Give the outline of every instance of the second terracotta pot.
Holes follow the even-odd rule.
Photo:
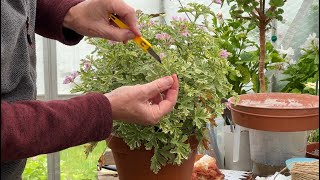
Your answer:
[[[198,143],[197,139],[193,136],[187,141],[191,144],[192,151],[188,159],[183,162],[180,166],[174,165],[167,165],[161,168],[161,170],[155,175],[150,169],[151,162],[151,158],[153,155],[153,150],[147,150],[143,147],[139,149],[135,150],[130,150],[124,141],[120,138],[114,136],[110,136],[107,140],[109,146],[112,151],[116,165],[118,174],[119,176],[119,180],[191,180],[191,177],[195,160],[195,157],[197,153],[197,149]]]
[[[282,132],[291,132],[311,130],[319,128],[319,96],[305,94],[283,93],[256,93],[254,94],[244,94],[239,96],[239,102],[236,103],[234,97],[229,99],[232,116],[233,121],[238,125],[252,129],[267,131]]]

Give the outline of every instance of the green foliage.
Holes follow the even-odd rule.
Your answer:
[[[249,39],[248,35],[256,26],[249,26],[248,20],[242,19],[221,19],[213,22],[214,27],[215,31],[214,32],[216,37],[220,39],[220,43],[221,47],[231,53],[233,55],[227,59],[233,67],[239,71],[240,75],[239,76],[233,72],[229,73],[227,77],[229,82],[233,85],[233,89],[236,93],[240,94],[244,94],[251,89],[247,88],[247,89],[243,88],[252,81],[252,76],[256,75],[258,70],[259,56],[259,52],[258,45],[254,42]],[[248,50],[249,48],[254,50]]]
[[[214,36],[220,39],[220,46],[232,54],[227,59],[230,63],[240,73],[240,77],[239,75],[233,73],[229,73],[227,77],[229,82],[233,85],[233,90],[238,94],[245,94],[249,91],[253,90],[254,92],[258,92],[258,88],[259,80],[258,81],[259,55],[260,49],[258,43],[250,40],[249,35],[253,33],[253,31],[257,29],[257,27],[252,21],[245,18],[239,18],[223,19],[222,14],[218,14],[213,17],[212,22]],[[266,58],[265,69],[273,68],[271,64],[284,61],[284,59],[280,57],[279,53],[274,49],[273,45],[269,42],[266,42]],[[232,14],[236,6],[235,4],[231,6],[230,14]],[[251,82],[253,85],[251,89],[248,87]],[[257,5],[257,2],[251,2],[255,5]],[[250,5],[242,5],[246,7]],[[188,9],[191,11],[191,8]]]
[[[311,131],[311,132],[308,137],[308,141],[309,143],[314,142],[319,142],[319,129],[318,129]]]
[[[269,24],[271,20],[276,19],[282,22],[283,18],[282,15],[284,10],[279,7],[283,6],[286,0],[270,0],[269,3],[270,6],[268,10],[265,10],[265,1],[260,0],[258,3],[256,0],[237,0],[235,1],[231,0],[227,0],[227,2],[231,7],[229,12],[231,16],[231,18],[237,21],[240,21],[244,19],[248,20],[248,27],[259,27],[259,35],[260,37],[259,42],[261,50],[259,54],[259,59],[258,72],[264,72],[267,66],[262,63],[268,63],[264,58],[268,54],[265,54],[266,46],[265,38],[265,34]],[[252,81],[253,83],[257,83],[253,85],[255,92],[260,92],[260,81],[261,83],[261,92],[265,92],[267,84],[264,77],[259,76],[258,81]],[[255,78],[253,74],[252,79]]]
[[[288,69],[284,71],[284,75],[285,74],[289,75],[289,78],[284,79],[283,81],[288,81],[288,83],[282,90],[282,92],[302,93],[315,94],[316,94],[315,89],[315,83],[319,78],[319,43],[319,39],[315,37],[315,33],[314,36],[310,36],[302,47],[302,51],[303,55],[298,59],[297,63],[292,65],[288,67]]]
[[[47,166],[46,155],[41,155],[33,158],[29,158],[27,162],[26,168],[25,168],[22,176],[23,180],[46,180],[47,178]]]
[[[162,119],[160,123],[154,126],[142,126],[115,121],[113,129],[115,135],[124,139],[131,149],[139,148],[141,145],[145,145],[147,149],[154,149],[154,155],[151,160],[151,168],[156,174],[165,164],[179,164],[186,159],[191,151],[190,145],[185,143],[190,134],[195,134],[200,143],[205,134],[206,124],[210,122],[209,119],[222,113],[224,107],[219,101],[228,95],[233,95],[232,90],[232,86],[229,82],[226,76],[230,73],[238,74],[236,72],[227,60],[218,56],[221,49],[219,40],[212,35],[212,30],[204,30],[204,28],[210,29],[206,20],[200,25],[195,23],[197,18],[204,17],[205,20],[213,12],[199,5],[193,4],[194,8],[200,8],[192,13],[195,21],[191,22],[184,20],[173,20],[168,24],[153,23],[148,15],[142,15],[139,17],[140,29],[144,37],[152,44],[155,51],[163,56],[161,64],[140,49],[132,41],[125,45],[121,43],[111,43],[108,40],[92,38],[86,40],[97,48],[95,50],[84,62],[90,62],[91,66],[89,70],[80,69],[79,73],[82,82],[73,89],[73,92],[86,92],[95,91],[104,93],[125,85],[133,85],[146,83],[166,75],[177,74],[179,78],[179,95],[177,103],[173,111]],[[181,9],[180,12],[186,11],[190,11],[192,4],[190,4],[189,9]],[[159,38],[165,33],[165,38]]]
[[[285,1],[286,0],[270,0],[269,4],[272,6],[278,7],[282,7],[284,5]]]
[[[100,155],[104,152],[105,148],[105,143],[98,143],[96,147],[92,153],[87,158],[83,155],[84,149],[83,145],[74,147],[64,150],[60,152],[60,178],[63,180],[90,180],[97,179],[97,166]],[[28,159],[25,170],[24,171],[22,177],[23,180],[47,180],[48,178],[47,173],[48,175],[47,168],[47,155],[41,155]]]
[[[261,5],[263,9],[260,9],[260,3],[255,0],[237,0],[235,1],[231,0],[227,0],[227,4],[231,5],[230,14],[233,19],[237,19],[245,17],[250,17],[251,24],[252,23],[258,23],[259,19],[264,15],[259,14],[257,11],[262,11],[260,12],[264,14],[270,19],[276,19],[280,21],[284,20],[283,19],[282,15],[284,11],[281,7],[285,4],[286,0],[270,0],[269,2],[270,8],[266,11],[264,11],[264,9],[263,5]]]

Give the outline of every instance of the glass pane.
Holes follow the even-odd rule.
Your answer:
[[[159,13],[159,11],[160,3],[164,0],[151,0],[153,1],[147,0],[125,0],[126,4],[127,3],[136,10],[142,10],[143,12],[148,14],[153,13]]]
[[[94,50],[94,47],[86,43],[83,39],[80,43],[74,46],[67,46],[61,43],[57,42],[56,50],[57,50],[57,71],[58,94],[70,94],[70,90],[72,89],[72,84],[63,84],[65,77],[70,75],[72,71],[76,71],[80,69],[79,63],[80,65],[80,60],[83,59],[90,53]]]
[[[36,35],[36,49],[37,63],[36,67],[37,75],[37,81],[36,79],[37,85],[37,94],[40,95],[44,95],[44,66],[43,61],[44,63],[43,52],[43,37]]]

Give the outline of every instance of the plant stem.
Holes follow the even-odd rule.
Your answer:
[[[211,2],[207,7],[209,7],[215,2],[213,0]]]
[[[266,47],[265,45],[266,41],[265,36],[266,30],[266,26],[265,21],[260,21],[259,29],[260,43],[260,52],[259,69],[259,74],[260,88],[260,92],[263,93],[266,91],[265,84],[265,74],[264,76],[265,61]],[[264,19],[263,17],[262,19]]]
[[[190,17],[188,15],[186,11],[185,13],[188,18],[190,22],[192,22]],[[179,0],[178,1],[179,3],[182,8],[184,8],[184,7],[181,1]]]

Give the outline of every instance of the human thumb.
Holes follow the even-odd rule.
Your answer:
[[[171,76],[167,76],[153,81],[144,85],[145,91],[147,94],[149,98],[151,98],[158,94],[167,90],[173,85],[174,81],[172,77]]]
[[[127,41],[134,38],[135,36],[132,31],[131,31],[127,29],[123,29],[113,26],[104,25],[106,26],[104,27],[105,33],[105,37],[103,38],[109,39],[120,42],[125,41]]]

